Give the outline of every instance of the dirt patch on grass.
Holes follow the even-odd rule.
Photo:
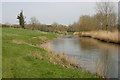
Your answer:
[[[14,40],[12,40],[12,42],[17,44],[21,44],[26,43],[24,41]]]
[[[40,37],[38,37],[38,38],[43,40],[48,39],[44,36]]]
[[[12,40],[13,43],[20,44],[26,44],[30,46],[36,47],[40,47],[39,46],[38,44],[33,44],[27,43],[23,41],[17,40]]]
[[[44,36],[39,36],[37,37],[32,37],[32,39],[37,39],[46,40],[48,38]]]
[[[32,37],[32,39],[38,38],[36,37]]]
[[[41,59],[39,60],[43,59],[43,58],[39,52],[36,52],[32,54],[27,55],[34,58],[35,59]]]

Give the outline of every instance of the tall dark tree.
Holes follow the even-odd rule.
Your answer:
[[[19,15],[18,14],[17,19],[19,19],[19,26],[20,24],[23,29],[24,27],[25,21],[24,20],[23,11],[21,11]]]

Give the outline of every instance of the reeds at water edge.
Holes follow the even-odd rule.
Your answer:
[[[120,43],[120,38],[119,40],[120,34],[119,36],[120,32],[118,30],[112,31],[114,32],[108,31],[104,31],[100,30],[98,31],[84,31],[78,32],[74,32],[74,35],[78,35],[82,37],[89,37],[103,41],[116,43]]]

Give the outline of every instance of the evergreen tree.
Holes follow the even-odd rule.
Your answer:
[[[23,29],[24,27],[25,21],[24,20],[23,11],[21,11],[19,15],[18,14],[17,19],[19,19],[19,23]]]

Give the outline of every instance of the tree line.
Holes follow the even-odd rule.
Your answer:
[[[86,31],[101,30],[107,30],[111,31],[117,29],[118,29],[117,16],[117,15],[114,10],[115,10],[115,6],[114,6],[113,2],[98,2],[100,3],[96,3],[96,14],[91,16],[87,15],[85,15],[81,16],[77,22],[75,22],[71,25],[69,26],[73,27],[74,31]]]

